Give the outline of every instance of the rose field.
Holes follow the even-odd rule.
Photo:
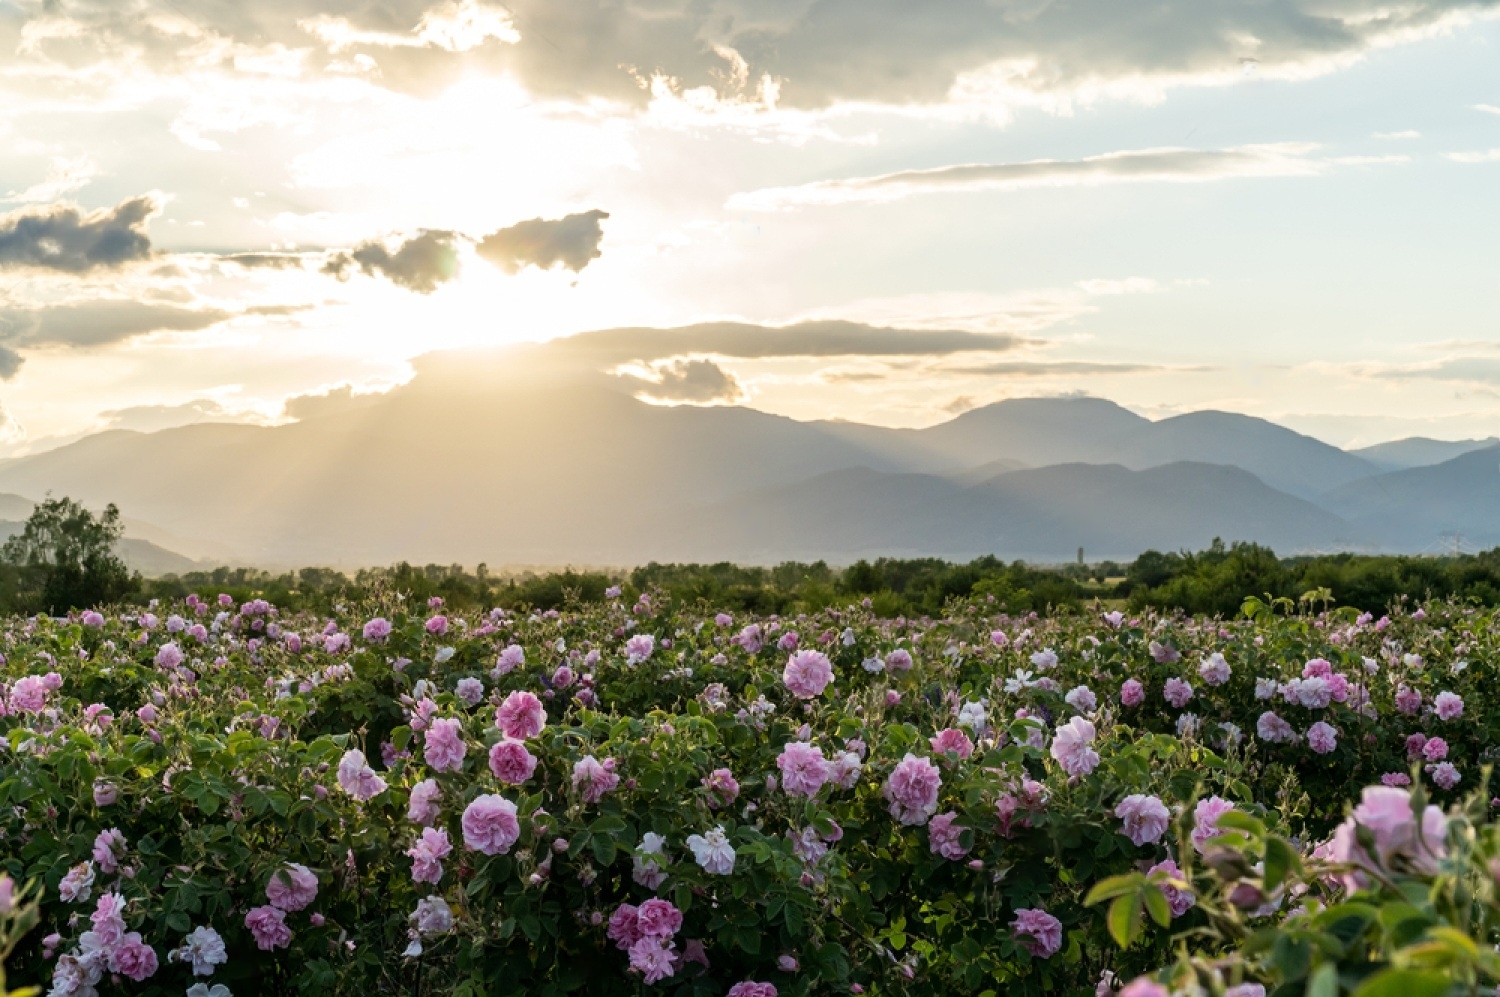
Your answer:
[[[142,610],[9,619],[0,641],[0,932],[9,984],[56,995],[402,994],[445,995],[677,994],[704,997],[821,994],[1379,995],[1477,993],[1500,980],[1500,834],[1492,823],[1487,767],[1500,743],[1500,713],[1489,699],[1500,671],[1500,620],[1492,610],[1442,601],[1380,615],[1251,600],[1236,619],[1100,611],[1007,615],[993,597],[952,601],[942,618],[879,618],[866,600],[808,615],[753,617],[612,588],[606,599],[546,612],[461,613],[392,595],[318,615],[210,594]]]

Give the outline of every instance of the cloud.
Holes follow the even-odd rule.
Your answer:
[[[229,411],[213,399],[198,399],[176,405],[144,405],[100,412],[106,429],[121,429],[149,433],[180,426],[209,422],[246,422],[245,416]]]
[[[1115,152],[1076,160],[1042,160],[1009,164],[968,164],[755,190],[733,194],[725,205],[730,210],[769,211],[824,205],[889,202],[918,194],[948,191],[988,191],[1050,186],[1080,186],[1140,182],[1198,182],[1247,177],[1312,176],[1326,171],[1328,164],[1308,156],[1317,146],[1299,142],[1210,150],[1167,148]]]
[[[10,378],[19,368],[22,359],[16,352],[17,348],[52,346],[79,347],[98,347],[143,334],[158,331],[192,331],[206,328],[232,317],[232,313],[215,309],[192,309],[126,300],[94,300],[36,308],[16,307],[0,308],[0,346],[5,352],[0,358],[0,378]]]
[[[55,159],[44,180],[20,192],[12,191],[4,200],[23,203],[41,203],[54,201],[85,186],[100,173],[98,166],[87,156]]]
[[[222,255],[217,259],[247,269],[264,269],[287,270],[304,268],[307,259],[304,255],[293,253],[279,253],[248,252]]]
[[[667,362],[622,372],[643,384],[642,399],[662,404],[691,404],[696,405],[731,404],[745,399],[746,393],[736,378],[713,361],[705,359],[676,358]]]
[[[1030,377],[1126,374],[1130,373],[1202,371],[1210,368],[1189,368],[1133,363],[1110,363],[1065,361],[1043,362],[1013,361],[967,366],[954,366],[945,368],[945,373],[969,375],[993,375],[1017,377]]]
[[[1500,148],[1490,149],[1491,150],[1447,153],[1445,157],[1452,161],[1464,164],[1476,164],[1500,162]]]
[[[350,252],[335,253],[321,269],[344,280],[355,266],[368,275],[382,275],[399,285],[424,294],[432,293],[441,284],[457,277],[458,265],[457,233],[441,230],[423,230],[417,236],[399,243],[394,253],[383,242],[371,240],[360,244]]]
[[[1372,137],[1379,140],[1397,141],[1414,140],[1421,137],[1421,132],[1414,130],[1400,130],[1402,131],[1382,132],[1374,133]]]
[[[1500,106],[1485,104],[1475,104],[1473,108],[1484,113],[1500,115]]]
[[[529,264],[545,270],[559,264],[577,273],[602,254],[599,245],[603,235],[600,222],[610,216],[600,209],[583,213],[571,214],[556,220],[537,218],[524,221],[486,236],[478,243],[476,249],[481,257],[513,275]]]
[[[970,352],[1003,352],[1027,343],[1018,336],[955,330],[934,330],[887,328],[839,320],[820,320],[784,326],[770,326],[731,322],[714,322],[679,328],[622,328],[585,333],[552,342],[545,349],[565,356],[584,354],[601,361],[644,362],[684,355],[708,355],[745,359],[763,359],[784,357],[881,356],[928,356]]]
[[[376,402],[384,397],[380,391],[355,393],[353,386],[345,384],[320,392],[287,398],[283,403],[283,416],[300,422],[329,415],[335,415],[360,409]]]
[[[183,71],[214,67],[245,73],[276,71],[321,76],[358,75],[391,89],[430,92],[475,70],[514,76],[541,97],[648,103],[653,81],[667,81],[681,93],[709,87],[719,97],[757,90],[770,80],[776,103],[793,108],[823,108],[837,103],[932,104],[948,101],[1086,100],[1098,95],[1151,96],[1172,85],[1223,85],[1254,77],[1296,80],[1341,68],[1380,48],[1411,42],[1496,13],[1496,0],[1286,0],[1276,3],[1241,3],[1230,0],[1162,0],[1145,8],[1112,0],[932,0],[918,4],[903,0],[661,0],[627,3],[616,0],[381,0],[260,0],[248,4],[214,0],[71,0],[67,3],[12,3],[0,31],[10,35],[6,57],[52,85],[93,86],[97,66]],[[60,64],[73,70],[64,77],[45,71]]]
[[[1373,375],[1384,379],[1401,380],[1415,379],[1444,381],[1482,385],[1500,385],[1500,357],[1455,357],[1435,364],[1398,366],[1372,370]]]
[[[151,243],[145,226],[160,210],[158,202],[151,194],[128,199],[113,207],[86,214],[76,205],[56,204],[41,209],[26,208],[0,217],[0,269],[24,267],[39,268],[71,273],[80,273],[146,259],[151,256]]]

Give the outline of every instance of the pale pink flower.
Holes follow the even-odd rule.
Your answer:
[[[185,659],[184,654],[175,642],[168,642],[159,649],[153,662],[159,667],[169,669],[178,667]]]
[[[1234,804],[1214,795],[1197,802],[1194,809],[1194,827],[1190,836],[1194,848],[1200,855],[1207,852],[1206,842],[1221,835],[1217,822],[1222,815],[1234,809]]]
[[[99,869],[106,874],[114,874],[119,867],[119,858],[124,855],[128,843],[122,832],[112,827],[97,834],[92,849],[92,856]]]
[[[527,749],[523,742],[506,738],[493,745],[489,753],[489,765],[492,772],[499,781],[509,785],[521,785],[530,779],[537,765],[537,760]]]
[[[1049,958],[1060,950],[1062,943],[1062,926],[1060,920],[1041,909],[1018,909],[1010,927],[1022,944],[1034,957]]]
[[[1429,771],[1435,784],[1445,790],[1452,790],[1461,780],[1461,775],[1455,766],[1448,762],[1442,762],[1429,767]]]
[[[1328,851],[1333,861],[1369,869],[1373,861],[1387,867],[1398,858],[1418,873],[1431,875],[1437,871],[1439,862],[1446,856],[1446,819],[1438,807],[1427,805],[1419,825],[1413,814],[1409,791],[1397,787],[1373,786],[1363,789],[1360,803],[1349,818],[1336,829]],[[1363,827],[1372,835],[1376,855],[1371,857],[1358,842],[1357,827]],[[1356,872],[1345,877],[1346,887],[1355,888],[1364,885],[1364,877]]]
[[[383,618],[377,617],[366,622],[363,627],[362,633],[364,640],[375,642],[383,641],[388,637],[392,630],[391,622]]]
[[[910,670],[913,666],[913,659],[910,653],[904,648],[896,648],[884,657],[886,671],[894,675],[902,674]]]
[[[637,910],[637,923],[638,933],[640,937],[670,938],[676,935],[683,925],[683,913],[671,902],[656,897],[644,902]]]
[[[461,824],[465,847],[470,850],[492,855],[507,853],[520,837],[520,827],[515,804],[496,794],[484,794],[474,799],[465,810],[461,819]]]
[[[1464,702],[1460,697],[1450,691],[1442,691],[1434,699],[1434,709],[1440,719],[1447,722],[1456,719],[1463,714]]]
[[[1146,977],[1140,977],[1126,985],[1119,993],[1117,997],[1171,997],[1171,993],[1168,988]]]
[[[491,676],[496,679],[508,674],[525,663],[525,653],[522,647],[512,643],[502,650],[498,656],[495,667],[491,671]]]
[[[158,958],[153,948],[144,943],[139,932],[128,932],[123,938],[109,953],[107,964],[110,972],[121,974],[136,982],[140,982],[153,975],[158,968]]]
[[[474,707],[484,699],[484,685],[480,679],[472,677],[464,677],[457,681],[455,687],[455,693],[458,699],[469,707]]]
[[[882,790],[882,794],[889,804],[890,813],[903,825],[924,825],[936,810],[941,782],[940,771],[929,760],[907,753],[901,762],[896,765]]]
[[[1403,684],[1398,690],[1395,699],[1398,712],[1407,715],[1414,715],[1420,711],[1422,702],[1422,697],[1419,691],[1413,690]]]
[[[1294,730],[1288,722],[1273,712],[1267,711],[1262,713],[1257,722],[1257,732],[1262,740],[1273,743],[1294,741],[1297,736]]]
[[[288,947],[293,934],[285,923],[286,912],[270,905],[254,908],[247,912],[244,919],[245,926],[252,934],[259,950],[267,951]]]
[[[1080,685],[1069,691],[1064,698],[1065,702],[1070,706],[1082,713],[1092,712],[1097,706],[1097,697],[1088,687]]]
[[[637,939],[628,949],[630,968],[641,973],[645,983],[653,984],[673,975],[675,971],[675,944],[669,940],[648,936]]]
[[[1144,685],[1136,679],[1132,678],[1126,680],[1121,686],[1121,703],[1127,707],[1137,707],[1144,701],[1145,695]]]
[[[1231,668],[1222,653],[1215,652],[1201,662],[1199,668],[1199,675],[1209,686],[1219,686],[1225,684],[1231,676]]]
[[[727,992],[725,997],[778,997],[778,991],[774,984],[767,982],[744,981],[734,984]]]
[[[1178,677],[1172,677],[1166,681],[1163,691],[1164,696],[1168,703],[1175,708],[1182,708],[1193,698],[1193,690],[1190,684]]]
[[[636,634],[627,640],[624,647],[626,655],[627,664],[634,666],[643,663],[651,658],[655,649],[655,639],[653,635],[647,634]]]
[[[638,908],[627,903],[616,908],[609,920],[606,933],[608,938],[615,943],[619,950],[628,950],[632,944],[642,936],[638,924]]]
[[[408,820],[421,825],[430,825],[440,814],[438,802],[442,791],[434,779],[425,779],[413,786],[409,795]]]
[[[1325,722],[1319,721],[1311,726],[1307,732],[1308,746],[1315,752],[1321,754],[1329,754],[1337,748],[1337,730]]]
[[[1170,813],[1162,801],[1155,796],[1143,794],[1134,794],[1124,797],[1113,813],[1124,822],[1122,833],[1137,846],[1158,841],[1170,825]]]
[[[304,865],[289,863],[274,873],[268,882],[265,890],[267,898],[274,907],[290,912],[302,910],[313,902],[318,892],[318,880],[316,875]]]
[[[966,760],[972,755],[974,748],[973,742],[963,730],[958,728],[947,728],[928,740],[935,754],[944,755],[951,754],[961,760]]]
[[[788,794],[809,797],[815,797],[830,777],[829,765],[820,749],[800,741],[786,743],[776,760],[776,764],[781,774],[782,787]]]
[[[449,626],[449,622],[446,616],[439,614],[431,617],[425,622],[424,627],[427,633],[435,635],[443,635],[447,633]]]
[[[1089,775],[1099,763],[1101,757],[1091,746],[1096,736],[1096,730],[1093,724],[1081,717],[1074,717],[1066,724],[1057,728],[1050,752],[1067,774],[1075,777]]]
[[[729,768],[714,769],[704,780],[702,784],[707,793],[709,805],[714,808],[726,807],[734,803],[740,793],[740,787]]]
[[[40,712],[44,707],[48,690],[45,680],[40,676],[28,675],[19,679],[12,685],[8,701],[9,708],[20,713],[33,714]]]
[[[537,736],[546,727],[546,716],[544,707],[538,697],[528,691],[512,691],[496,711],[495,724],[507,737],[523,740]]]
[[[591,754],[575,763],[572,772],[572,784],[574,791],[579,793],[584,801],[589,804],[596,803],[606,794],[613,791],[619,785],[619,776],[614,772],[615,762],[613,758],[608,758],[602,763]]]
[[[406,853],[413,861],[411,876],[414,882],[436,884],[441,880],[443,873],[441,861],[451,853],[452,847],[446,830],[428,827],[423,829],[421,836]]]
[[[817,698],[833,680],[832,664],[826,655],[816,650],[795,651],[789,658],[782,672],[783,683],[792,694],[800,699]]]
[[[1168,902],[1172,918],[1179,918],[1196,903],[1195,894],[1189,890],[1183,890],[1168,883],[1158,883],[1158,888],[1163,894]],[[1167,859],[1150,867],[1147,871],[1148,878],[1160,872],[1174,879],[1183,879],[1182,871],[1172,859]]]
[[[429,730],[425,733],[423,754],[427,766],[437,772],[460,771],[467,749],[463,739],[461,722],[455,718],[440,718],[433,721]]]
[[[337,776],[340,787],[357,800],[366,801],[378,795],[386,790],[388,784],[370,766],[363,752],[357,749],[350,749],[342,757],[337,770]]]
[[[955,812],[950,811],[932,817],[929,823],[929,843],[931,852],[953,861],[962,860],[970,850],[961,843],[961,834],[968,829],[956,823],[958,816]]]

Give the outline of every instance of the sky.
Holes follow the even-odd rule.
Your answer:
[[[923,427],[1006,397],[1081,394],[1109,398],[1152,418],[1211,407],[1265,417],[1345,447],[1416,435],[1453,439],[1500,435],[1500,1],[998,0],[296,0],[0,0],[0,455],[33,452],[106,428],[153,430],[202,420],[272,422],[292,418],[298,396],[386,390],[412,377],[412,359],[435,350],[543,341],[591,330],[728,321],[771,327],[831,319],[862,324],[836,344],[771,333],[751,350],[704,338],[680,354],[612,358],[662,403],[741,404],[789,416]]]

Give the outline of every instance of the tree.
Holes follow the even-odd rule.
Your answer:
[[[124,532],[117,507],[111,504],[97,517],[79,503],[65,497],[45,500],[36,506],[20,534],[9,539],[0,550],[0,560],[9,570],[11,591],[7,593],[12,610],[62,614],[68,610],[93,607],[121,601],[134,591],[139,581],[114,551]]]

